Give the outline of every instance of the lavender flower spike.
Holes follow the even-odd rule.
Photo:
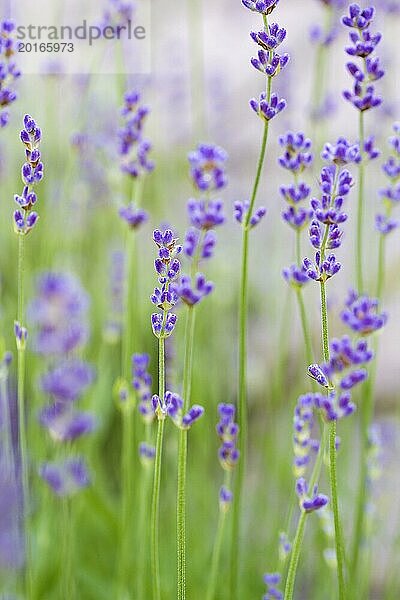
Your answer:
[[[71,458],[59,463],[44,463],[40,468],[39,473],[41,477],[49,486],[58,497],[68,497],[73,495],[90,484],[90,479],[86,465],[82,458]]]
[[[268,15],[275,9],[279,2],[279,0],[242,0],[242,4],[247,8],[254,12],[257,12],[261,14]]]
[[[341,315],[342,321],[355,332],[364,336],[372,333],[382,328],[387,323],[387,313],[378,313],[378,307],[379,303],[377,299],[366,297],[368,296],[359,296],[355,291],[350,291],[349,296],[346,302],[346,306]]]
[[[33,118],[29,115],[25,115],[24,120],[24,127],[20,134],[20,138],[25,147],[25,153],[26,161],[22,167],[21,175],[24,187],[21,195],[15,195],[14,199],[19,208],[14,213],[14,229],[16,234],[26,236],[31,231],[38,221],[38,214],[32,210],[37,201],[37,197],[33,187],[43,179],[43,165],[39,148],[42,135],[40,130]]]
[[[214,191],[219,190],[226,186],[227,180],[225,170],[225,166],[228,156],[224,149],[218,146],[210,144],[200,144],[195,151],[189,153],[188,158],[190,165],[190,173],[194,186],[201,191]]]
[[[16,51],[16,42],[14,38],[14,33],[16,28],[13,21],[7,19],[0,22],[0,108],[0,128],[5,127],[9,121],[9,114],[8,107],[12,105],[17,98],[17,94],[14,90],[14,83],[22,75],[13,59]]]
[[[155,270],[158,276],[158,280],[160,287],[155,288],[154,292],[151,297],[151,300],[163,313],[153,313],[151,317],[151,322],[154,335],[158,338],[165,338],[169,336],[174,329],[177,318],[175,314],[169,312],[178,300],[178,296],[171,285],[179,275],[180,269],[180,262],[176,257],[182,250],[182,246],[178,245],[172,231],[167,229],[163,232],[157,229],[153,233],[153,239],[158,249],[158,256],[154,262]]]
[[[286,100],[280,99],[276,93],[272,93],[269,102],[267,99],[266,93],[262,92],[258,100],[254,98],[250,100],[250,105],[253,110],[257,113],[259,117],[265,121],[269,121],[276,116],[285,109],[286,105]]]
[[[329,501],[328,497],[322,494],[317,494],[317,486],[314,486],[313,492],[311,498],[308,494],[308,485],[305,479],[302,477],[297,480],[296,485],[296,492],[298,496],[301,509],[308,513],[312,512],[321,508],[326,505]]]

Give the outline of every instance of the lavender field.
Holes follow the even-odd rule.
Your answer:
[[[185,0],[103,0],[99,2],[4,2],[0,19],[0,600],[398,600],[400,596],[400,372],[399,368],[400,314],[400,159],[399,0],[354,4],[341,0]]]

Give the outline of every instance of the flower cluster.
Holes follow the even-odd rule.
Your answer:
[[[311,151],[312,144],[310,139],[302,132],[295,133],[290,131],[278,138],[279,145],[283,148],[283,154],[279,157],[278,161],[281,167],[291,172],[293,176],[293,182],[289,185],[282,185],[280,188],[281,195],[288,205],[286,209],[282,212],[282,217],[287,224],[296,231],[298,236],[303,228],[310,222],[313,212],[310,208],[305,208],[301,204],[308,200],[311,190],[309,186],[303,181],[299,181],[298,177],[303,171],[311,166],[313,161],[313,155]],[[283,270],[283,275],[287,283],[296,287],[301,287],[309,281],[305,270],[303,266],[298,264],[293,264]]]
[[[75,408],[77,402],[94,379],[94,372],[92,367],[84,361],[73,356],[73,352],[87,340],[88,328],[86,320],[87,316],[88,300],[78,281],[70,275],[59,273],[47,273],[39,278],[37,295],[29,306],[29,313],[33,322],[37,329],[34,348],[38,353],[57,357],[56,364],[40,378],[40,387],[43,392],[51,397],[51,403],[45,406],[39,413],[39,423],[47,429],[54,442],[69,444],[78,438],[94,430],[96,422],[92,414],[80,411]],[[50,486],[57,495],[70,495],[90,482],[83,459],[67,456],[64,461],[57,463],[44,463],[40,469],[40,475]]]
[[[233,469],[239,458],[239,452],[236,446],[237,438],[239,430],[237,423],[234,422],[235,414],[235,406],[232,404],[219,403],[218,410],[220,419],[216,428],[217,433],[221,440],[222,444],[219,450],[219,458],[222,468],[229,471]]]
[[[287,65],[290,59],[289,54],[285,53],[281,55],[276,51],[286,37],[286,30],[274,23],[266,25],[263,31],[256,32],[252,31],[250,35],[252,39],[259,47],[257,57],[251,58],[251,64],[269,79],[268,91],[261,93],[258,100],[254,98],[250,100],[250,106],[265,122],[269,121],[282,111],[286,106],[286,101],[279,98],[276,93],[270,93],[270,85],[272,78],[279,74],[282,69]],[[243,2],[247,7],[267,15],[276,6],[276,2],[247,2],[243,0]],[[259,10],[262,5],[263,9]]]
[[[198,272],[194,278],[193,284],[191,277],[184,275],[180,278],[179,282],[174,286],[174,290],[184,303],[190,306],[195,305],[212,292],[214,288],[214,284],[206,280],[204,275]]]
[[[400,202],[400,124],[396,122],[393,126],[394,135],[389,138],[389,143],[394,153],[389,157],[382,167],[385,174],[389,181],[389,185],[385,188],[379,191],[383,200],[385,212],[376,215],[376,225],[377,229],[382,235],[386,235],[395,229],[400,226],[400,221],[392,218],[392,213],[394,206]]]
[[[215,228],[222,225],[225,221],[222,199],[210,198],[211,193],[221,191],[227,184],[225,166],[228,156],[225,150],[218,146],[210,144],[200,144],[195,150],[189,153],[188,157],[191,179],[196,190],[207,193],[207,199],[188,199],[187,208],[190,226],[185,235],[184,246],[184,254],[195,263],[195,271],[200,260],[212,258],[216,242]]]
[[[324,282],[338,272],[341,267],[333,253],[326,255],[326,251],[336,249],[341,246],[343,232],[340,227],[347,219],[347,214],[343,210],[345,200],[349,194],[354,181],[349,171],[342,167],[352,162],[357,162],[359,155],[359,149],[357,145],[351,145],[345,138],[340,137],[335,144],[325,144],[322,154],[323,158],[333,164],[322,167],[319,186],[321,193],[320,198],[313,198],[310,204],[315,214],[309,229],[309,236],[312,246],[316,249],[315,262],[305,257],[303,264],[309,278],[317,281]]]
[[[249,211],[250,205],[249,201],[235,201],[234,206],[234,216],[237,222],[251,229],[257,225],[266,214],[266,208],[262,206],[258,208],[254,211],[249,218]]]
[[[145,423],[151,423],[154,418],[154,414],[151,397],[152,378],[148,370],[150,359],[149,354],[134,354],[132,357],[132,385],[138,400],[138,409]]]
[[[184,401],[179,395],[170,391],[166,391],[162,399],[157,395],[152,395],[152,405],[154,413],[159,420],[164,419],[169,416],[178,428],[185,430],[189,430],[195,422],[203,416],[204,412],[204,408],[199,405],[193,405],[185,414],[184,409]]]
[[[37,294],[28,306],[28,314],[30,322],[37,328],[34,344],[34,348],[37,353],[44,355],[66,355],[86,343],[89,333],[87,318],[89,300],[79,281],[72,275],[68,273],[47,272],[39,277],[36,288]]]
[[[353,91],[346,90],[343,94],[345,99],[352,103],[355,108],[362,112],[378,106],[382,103],[382,99],[375,94],[375,89],[374,82],[383,77],[384,71],[381,66],[378,58],[370,57],[381,39],[381,33],[371,34],[370,27],[375,15],[375,11],[374,7],[363,9],[357,4],[351,4],[349,7],[349,14],[342,18],[342,23],[346,26],[352,29],[349,35],[351,43],[346,49],[347,54],[353,57],[357,57],[362,59],[360,66],[353,62],[347,63],[347,68],[354,81]]]
[[[268,122],[286,108],[286,100],[282,98],[280,99],[276,93],[272,93],[270,98],[268,99],[266,92],[262,92],[259,97],[259,99],[253,98],[250,101],[250,106],[259,117],[265,121]]]
[[[182,301],[189,306],[195,305],[212,292],[214,288],[213,282],[208,282],[203,274],[197,272],[200,260],[212,258],[216,242],[216,235],[214,229],[225,223],[224,206],[222,200],[209,197],[212,192],[219,191],[227,185],[227,179],[225,168],[225,163],[228,157],[227,153],[220,147],[209,144],[200,144],[195,151],[189,153],[188,158],[190,166],[190,174],[195,188],[201,192],[207,192],[207,199],[188,199],[187,208],[190,226],[186,233],[183,248],[185,254],[191,262],[191,270],[192,276],[183,275],[177,283],[173,286],[173,290]]]
[[[22,167],[22,179],[24,187],[21,195],[15,194],[14,199],[19,208],[14,211],[14,230],[19,235],[27,235],[33,228],[37,222],[38,218],[38,214],[32,210],[37,201],[36,193],[33,191],[36,184],[42,180],[43,176],[43,165],[39,148],[42,135],[41,130],[31,116],[25,114],[24,121],[24,127],[20,134],[20,138],[25,147],[25,153],[26,161]]]
[[[239,429],[238,425],[235,421],[235,406],[231,404],[220,403],[218,406],[219,420],[216,427],[217,434],[222,442],[218,452],[219,460],[222,468],[229,473],[233,470],[239,459],[239,451],[236,446]],[[221,487],[219,497],[221,510],[228,510],[234,496],[227,486],[225,485]]]
[[[363,382],[369,376],[364,366],[372,360],[374,355],[365,340],[359,340],[353,343],[349,336],[345,335],[339,339],[333,339],[330,344],[330,358],[328,363],[310,365],[308,369],[308,375],[320,385],[328,390],[328,396],[314,395],[315,406],[323,411],[324,417],[328,420],[338,419],[352,414],[356,406],[351,402],[350,389]]]
[[[264,15],[269,15],[276,7],[280,0],[242,0],[242,4],[247,8],[254,12],[257,12]]]
[[[103,13],[102,23],[101,24],[102,28],[109,27],[122,27],[132,20],[134,12],[134,4],[131,2],[123,0],[108,0],[108,5],[105,9]]]
[[[149,141],[143,137],[144,122],[149,112],[149,108],[140,104],[140,94],[135,91],[130,91],[125,94],[124,101],[124,105],[121,112],[124,122],[123,126],[118,132],[118,150],[121,157],[121,171],[132,178],[136,179],[153,170],[155,165],[148,157],[152,147]],[[119,209],[119,215],[128,225],[132,229],[136,229],[149,219],[147,213],[136,206],[133,201],[127,205],[123,206]]]
[[[266,573],[263,578],[263,580],[267,587],[267,592],[263,596],[263,600],[283,600],[283,593],[279,590],[277,586],[281,583],[281,575],[278,573]]]
[[[228,158],[226,151],[220,147],[212,144],[199,144],[196,150],[189,153],[188,158],[190,166],[190,174],[195,188],[202,192],[210,192],[219,190],[226,186],[227,180],[225,170],[225,164]]]
[[[378,311],[379,307],[379,300],[365,296],[359,296],[354,290],[350,290],[349,295],[346,301],[344,309],[341,314],[342,321],[353,331],[359,335],[364,336],[371,334],[376,331],[380,330],[387,323],[387,315],[385,312],[381,313]]]
[[[85,462],[80,458],[70,458],[63,461],[43,464],[39,469],[39,473],[41,477],[50,487],[56,495],[61,497],[66,496],[72,496],[81,489],[87,487],[90,483],[88,471]]]
[[[158,255],[154,263],[155,268],[160,286],[155,288],[150,301],[161,310],[161,313],[154,313],[150,316],[154,335],[158,338],[165,338],[170,336],[174,329],[177,320],[177,316],[169,311],[176,305],[178,297],[171,284],[175,281],[180,272],[180,262],[176,257],[182,252],[182,246],[177,244],[177,240],[174,236],[172,231],[168,229],[163,232],[157,229],[153,233],[153,239],[158,249]]]
[[[21,74],[16,64],[13,59],[16,50],[15,45],[15,41],[13,35],[15,28],[15,24],[9,20],[0,21],[0,112],[0,127],[5,127],[9,121],[9,113],[7,108],[17,99],[17,95],[14,90],[15,81],[19,78]]]
[[[308,484],[306,480],[301,476],[296,483],[296,492],[298,496],[299,500],[300,508],[307,513],[313,512],[327,505],[329,501],[328,497],[326,495],[318,493],[318,488],[316,484],[314,487],[311,496],[309,495]]]
[[[117,343],[121,337],[123,325],[124,303],[124,286],[126,265],[125,262],[125,253],[121,250],[112,250],[110,257],[109,280],[109,294],[110,298],[109,305],[109,315],[104,328],[104,338],[110,343]]]
[[[319,441],[312,438],[312,431],[314,424],[314,407],[315,409],[314,394],[309,394],[301,395],[298,399],[295,409],[293,422],[294,436],[293,434],[294,455],[293,470],[296,478],[304,475],[307,467],[310,462],[312,450],[319,450]]]

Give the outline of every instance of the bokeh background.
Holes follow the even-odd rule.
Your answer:
[[[124,91],[137,88],[152,112],[145,126],[156,167],[144,182],[143,207],[150,212],[150,221],[138,234],[137,310],[135,315],[137,350],[150,353],[152,373],[156,374],[156,341],[151,331],[149,296],[154,286],[152,228],[168,223],[182,237],[187,226],[186,203],[193,193],[186,155],[201,141],[216,143],[229,152],[229,185],[223,192],[227,222],[219,231],[215,259],[206,266],[208,278],[215,283],[215,292],[198,308],[192,400],[206,406],[205,418],[191,431],[189,448],[188,559],[190,599],[203,599],[218,511],[218,492],[223,476],[217,460],[216,409],[218,402],[236,402],[237,377],[237,309],[240,268],[240,229],[233,219],[233,202],[248,198],[254,176],[262,126],[247,104],[264,86],[263,76],[252,68],[249,61],[256,51],[248,32],[261,28],[259,16],[245,9],[238,0],[151,1],[151,71],[146,75],[124,74],[23,74],[17,85],[19,98],[12,106],[10,124],[0,132],[0,331],[6,348],[14,351],[13,326],[16,310],[17,240],[12,228],[13,195],[20,192],[20,168],[24,157],[18,137],[24,113],[31,113],[43,129],[42,151],[46,175],[38,190],[40,221],[27,243],[27,300],[33,297],[38,274],[47,270],[75,273],[90,296],[91,338],[83,356],[96,367],[97,379],[82,403],[97,415],[98,431],[80,442],[82,453],[89,457],[93,480],[92,488],[76,497],[76,575],[81,599],[111,598],[118,508],[121,422],[111,389],[119,373],[118,352],[104,334],[110,307],[111,252],[124,248],[125,227],[118,216],[118,208],[125,199],[126,187],[117,152],[117,134]],[[345,68],[347,33],[340,23],[341,10],[336,14],[337,36],[327,49],[323,72],[315,75],[319,47],[310,32],[325,21],[326,6],[319,0],[282,1],[272,17],[289,31],[283,48],[292,55],[290,64],[273,84],[289,105],[273,122],[258,202],[268,208],[268,215],[251,237],[250,275],[249,370],[250,457],[246,479],[242,598],[261,598],[264,591],[263,572],[274,570],[277,559],[279,531],[284,529],[293,492],[292,459],[292,417],[297,396],[309,390],[301,330],[294,296],[281,276],[282,268],[292,262],[294,237],[281,218],[283,203],[277,188],[291,179],[276,163],[280,152],[276,138],[287,130],[303,131],[312,138],[316,159],[308,180],[316,192],[322,144],[344,135],[353,141],[357,140],[357,114],[341,95],[350,84]],[[374,484],[370,514],[373,595],[375,599],[400,597],[398,561],[400,550],[399,393],[400,245],[396,231],[388,240],[385,306],[390,322],[381,333],[376,386],[376,423],[381,434],[380,475]],[[380,167],[390,151],[387,144],[393,122],[400,118],[399,46],[400,4],[378,1],[376,28],[384,34],[379,49],[387,74],[378,84],[385,103],[366,118],[366,133],[373,135],[383,154],[366,169],[366,265],[371,290],[376,279],[378,238],[373,222],[380,203],[379,191],[386,183]],[[54,447],[45,440],[36,416],[45,399],[36,381],[47,366],[29,349],[28,354],[28,423],[36,537],[37,598],[57,598],[57,558],[58,504],[35,474],[41,461],[54,455]],[[161,500],[162,575],[167,599],[175,596],[175,536],[176,430],[168,423]],[[325,542],[318,517],[309,522],[298,577],[297,598],[307,600],[334,598],[334,578],[322,555]],[[339,482],[345,532],[352,530],[358,468],[359,435],[357,413],[340,425]],[[329,288],[331,335],[340,336],[345,330],[338,317],[348,289],[354,283],[355,193],[351,194],[345,243],[338,253],[344,268]],[[9,555],[9,537],[0,535],[0,559],[4,593],[17,590],[22,558]],[[169,385],[179,391],[182,379],[183,317],[171,344],[168,367]],[[304,293],[316,353],[319,345],[319,299],[317,286],[309,285]],[[222,559],[218,600],[227,600],[228,543]],[[84,134],[86,141],[82,150],[73,143],[75,134]],[[317,115],[318,103],[327,97],[329,108]],[[0,504],[9,502],[6,488],[0,490]],[[303,256],[312,255],[304,235]],[[328,481],[321,481],[321,491],[329,490]],[[98,5],[100,19],[107,2]],[[16,386],[12,371],[11,388]]]

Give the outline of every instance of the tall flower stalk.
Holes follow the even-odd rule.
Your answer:
[[[393,209],[400,196],[398,181],[400,177],[400,148],[399,137],[400,127],[396,123],[393,127],[394,135],[389,138],[389,144],[394,152],[383,165],[383,170],[388,179],[389,185],[380,191],[383,202],[383,212],[376,214],[376,228],[379,234],[378,267],[376,286],[376,299],[373,303],[376,310],[382,301],[385,281],[385,252],[388,235],[399,227],[400,222],[393,218]],[[355,587],[358,581],[360,563],[359,558],[362,541],[365,531],[365,508],[368,498],[368,463],[366,450],[369,446],[370,431],[373,418],[373,405],[376,370],[376,360],[371,375],[365,387],[363,419],[363,445],[365,452],[361,468],[355,519],[355,524],[351,557],[351,567],[354,574]],[[368,573],[364,569],[363,578],[368,587]],[[383,321],[374,319],[374,328],[378,325],[383,326]],[[376,354],[378,351],[378,340],[376,340],[375,346]]]
[[[161,589],[159,555],[159,506],[161,475],[163,441],[164,435],[164,424],[167,413],[165,398],[165,339],[171,335],[175,327],[177,316],[170,312],[177,300],[176,293],[170,289],[171,284],[176,278],[180,271],[180,262],[176,257],[182,250],[182,246],[178,245],[171,230],[154,230],[153,238],[158,250],[155,262],[155,269],[160,287],[156,287],[151,298],[152,303],[157,306],[160,312],[151,314],[152,331],[158,340],[158,395],[155,399],[154,408],[158,423],[157,430],[155,457],[150,528],[151,534],[151,571],[153,591],[153,600],[161,600]]]
[[[243,4],[249,9],[262,15],[263,19],[264,29],[258,32],[251,32],[251,38],[260,47],[257,57],[251,60],[252,65],[266,77],[266,91],[261,93],[259,99],[252,99],[249,104],[256,114],[262,119],[264,126],[260,151],[250,200],[242,203],[235,203],[235,216],[242,226],[242,250],[239,307],[239,356],[237,416],[239,427],[238,446],[241,456],[238,466],[238,472],[235,482],[233,514],[230,583],[230,591],[232,600],[241,594],[238,586],[239,574],[241,538],[240,527],[241,501],[246,463],[247,431],[247,350],[248,292],[249,233],[252,228],[259,222],[266,212],[263,207],[254,210],[262,174],[266,152],[270,121],[286,107],[286,101],[272,92],[272,80],[286,65],[289,59],[287,53],[281,56],[275,51],[286,37],[286,30],[277,25],[268,23],[268,16],[278,4],[278,0],[267,0],[260,2],[255,2],[251,0],[242,0]]]
[[[370,28],[375,16],[375,11],[373,7],[363,9],[357,4],[351,4],[349,8],[349,14],[342,18],[343,24],[351,29],[350,37],[351,45],[346,47],[347,54],[361,59],[361,66],[351,62],[346,65],[350,74],[354,79],[354,87],[352,91],[346,90],[343,94],[345,99],[349,101],[359,112],[359,145],[360,151],[357,217],[356,252],[356,269],[357,289],[360,294],[365,292],[365,286],[363,265],[364,255],[364,242],[363,237],[365,201],[365,161],[368,150],[368,142],[365,138],[365,127],[364,112],[381,105],[382,99],[375,94],[374,82],[384,77],[384,71],[380,65],[379,58],[371,56],[382,37],[380,33],[372,34]]]
[[[118,147],[121,171],[125,176],[128,192],[128,201],[119,206],[119,215],[126,228],[126,240],[125,245],[127,278],[126,276],[124,309],[125,313],[121,352],[121,379],[117,382],[118,394],[122,395],[126,401],[122,403],[122,431],[121,472],[122,490],[121,499],[120,556],[118,562],[118,588],[121,594],[128,582],[133,553],[133,523],[132,519],[134,496],[134,465],[136,433],[135,420],[135,397],[129,393],[129,381],[131,374],[131,356],[138,337],[137,323],[134,322],[134,317],[137,313],[135,304],[137,275],[136,236],[138,230],[148,219],[148,213],[140,208],[143,180],[146,174],[153,170],[154,164],[148,157],[152,147],[143,134],[145,120],[149,112],[149,108],[141,104],[140,94],[135,91],[128,91],[124,97],[124,105],[120,111],[124,121],[118,132]]]
[[[226,186],[225,163],[228,154],[221,148],[213,145],[200,144],[197,149],[189,154],[190,171],[194,186],[201,193],[207,194],[207,199],[190,199],[188,203],[188,212],[191,226],[185,235],[184,252],[191,262],[190,276],[183,275],[173,289],[187,307],[184,360],[183,385],[183,412],[187,412],[190,406],[195,325],[195,312],[197,304],[212,292],[214,285],[205,279],[204,275],[198,272],[199,262],[212,256],[216,241],[213,229],[224,223],[223,204],[221,200],[211,198],[211,194],[221,191]],[[187,458],[187,427],[182,427],[179,432],[178,455],[177,510],[177,592],[179,600],[186,599],[186,480]]]
[[[211,563],[211,570],[208,582],[207,595],[207,600],[213,600],[216,593],[222,547],[224,536],[226,518],[233,500],[233,494],[231,490],[231,479],[232,473],[239,459],[239,452],[236,447],[236,443],[238,434],[238,425],[234,422],[235,414],[235,406],[231,404],[226,404],[220,403],[218,409],[220,419],[216,427],[217,433],[221,441],[221,445],[219,449],[218,455],[221,466],[225,472],[224,483],[220,489],[219,496],[219,516],[217,530],[215,537]]]
[[[14,89],[15,82],[22,75],[14,60],[14,56],[16,52],[16,41],[14,36],[16,28],[15,23],[7,18],[0,22],[0,114],[0,128],[6,127],[9,122],[9,107],[14,103],[17,98],[17,94]]]
[[[307,313],[305,308],[302,289],[309,280],[302,264],[301,241],[301,234],[303,230],[309,223],[313,215],[311,207],[304,208],[303,204],[307,201],[312,189],[304,182],[299,180],[299,175],[312,165],[313,157],[311,150],[311,141],[302,132],[296,133],[288,132],[278,138],[280,146],[284,149],[283,155],[278,159],[281,167],[291,172],[293,176],[293,184],[286,186],[280,186],[280,194],[289,206],[282,212],[282,218],[295,231],[295,263],[283,270],[283,275],[286,281],[295,290],[299,311],[307,361],[310,365],[313,360],[313,349],[309,330]]]
[[[346,596],[344,574],[344,548],[339,514],[337,480],[337,470],[336,423],[338,419],[352,413],[355,407],[351,402],[349,394],[345,393],[339,394],[333,379],[337,368],[337,359],[332,359],[330,352],[326,287],[327,280],[337,274],[341,267],[333,253],[328,254],[328,250],[334,250],[340,246],[343,233],[339,226],[347,220],[347,214],[342,210],[344,201],[351,189],[352,179],[348,170],[341,168],[348,163],[357,162],[359,154],[357,145],[351,145],[343,138],[339,138],[336,144],[326,144],[321,156],[331,164],[322,168],[320,180],[321,199],[313,198],[311,204],[314,214],[309,233],[311,244],[316,249],[315,264],[307,258],[302,263],[307,276],[313,280],[319,282],[321,309],[321,335],[323,366],[311,365],[308,372],[312,378],[326,389],[326,398],[315,393],[311,404],[322,413],[325,423],[322,438],[322,453],[327,439],[329,450],[329,471],[335,528],[335,538],[339,595],[341,599]],[[295,538],[286,586],[285,600],[291,599],[293,595],[294,581],[305,525],[305,512],[300,518]],[[346,390],[366,378],[366,372],[349,374],[349,380],[343,378],[339,383],[339,389]],[[319,473],[313,472],[312,483],[316,484]],[[301,452],[298,466],[303,467]],[[337,355],[341,348],[339,344],[339,349],[335,350]]]
[[[28,518],[30,507],[26,423],[25,394],[25,355],[27,335],[27,330],[25,326],[25,243],[26,237],[37,223],[38,214],[32,209],[38,199],[33,187],[43,179],[43,165],[39,148],[42,135],[41,131],[34,120],[28,115],[24,115],[24,127],[20,134],[20,138],[25,148],[25,162],[22,168],[22,179],[24,187],[21,195],[15,195],[14,199],[19,208],[14,211],[14,229],[18,237],[18,265],[17,270],[18,290],[17,317],[14,327],[17,348],[18,360],[17,392],[18,404],[18,425],[19,447],[23,494],[23,503],[27,562],[28,590],[31,586],[30,559],[30,545],[28,531]]]

